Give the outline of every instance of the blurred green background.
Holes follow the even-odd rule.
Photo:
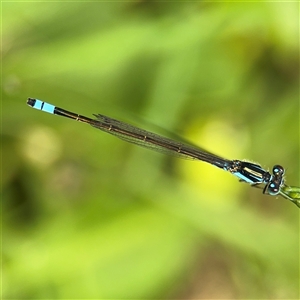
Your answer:
[[[127,121],[158,132],[152,125],[164,128],[228,159],[248,159],[259,163],[268,170],[275,164],[282,164],[286,169],[287,184],[299,186],[299,4],[290,2],[181,2],[122,1],[118,2],[2,2],[2,127],[1,136],[2,164],[2,299],[102,299],[106,298],[139,299],[299,299],[299,208],[283,198],[263,195],[262,191],[241,183],[231,175],[204,163],[178,159],[132,145],[86,125],[31,109],[26,104],[27,97],[38,98],[58,106],[90,117],[94,113],[101,113]]]

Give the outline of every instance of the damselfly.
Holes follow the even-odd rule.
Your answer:
[[[115,119],[99,114],[93,114],[97,119],[92,119],[69,111],[55,106],[37,99],[28,98],[27,104],[36,109],[49,113],[73,119],[88,124],[92,126],[126,141],[143,147],[184,158],[199,160],[209,163],[234,175],[241,181],[248,183],[252,186],[263,187],[263,193],[274,196],[280,195],[296,204],[300,208],[300,187],[292,187],[285,185],[284,178],[285,169],[279,165],[274,166],[271,173],[263,168],[259,165],[251,162],[239,160],[231,160],[225,159],[204,150],[200,148],[176,141],[142,129]]]

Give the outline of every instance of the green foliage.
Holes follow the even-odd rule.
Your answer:
[[[88,116],[98,112],[133,123],[140,118],[170,130],[215,153],[230,159],[252,159],[271,169],[274,164],[282,164],[286,169],[287,185],[299,186],[299,4],[294,2],[152,2],[148,1],[126,2],[56,2],[2,2],[2,125],[1,138],[2,160],[2,243],[3,261],[2,298],[7,299],[114,299],[182,298],[187,299],[299,299],[299,210],[285,199],[263,195],[260,190],[238,182],[233,176],[204,163],[177,159],[134,146],[86,125],[33,110],[26,106],[27,97],[38,98],[63,108]]]

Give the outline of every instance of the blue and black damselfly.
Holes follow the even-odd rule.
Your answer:
[[[93,114],[97,119],[92,119],[69,111],[55,106],[37,99],[28,98],[27,104],[34,108],[48,113],[70,118],[88,124],[92,126],[126,141],[149,149],[154,150],[184,158],[199,160],[209,163],[234,175],[241,181],[248,183],[252,186],[263,187],[263,193],[274,196],[280,195],[296,204],[300,208],[300,187],[292,187],[285,185],[284,178],[285,169],[279,165],[274,166],[271,173],[260,166],[251,162],[238,160],[231,160],[225,159],[204,150],[200,148],[176,141],[142,129],[106,116],[99,114]]]

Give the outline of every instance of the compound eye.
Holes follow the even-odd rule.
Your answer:
[[[275,165],[273,168],[273,174],[276,176],[283,175],[285,170],[284,169],[283,167],[279,165]]]
[[[274,183],[270,183],[268,187],[268,194],[271,195],[277,195],[279,192],[279,187],[278,185]]]

